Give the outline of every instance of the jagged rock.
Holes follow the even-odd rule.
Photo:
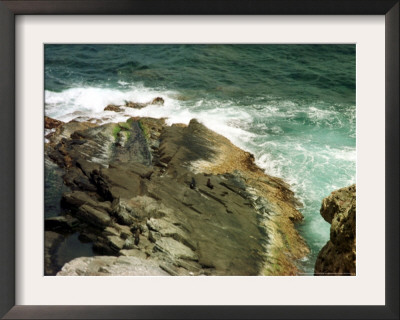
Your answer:
[[[149,240],[153,243],[154,243],[158,240],[162,238],[161,237],[160,233],[151,231],[149,231]]]
[[[148,235],[148,232],[149,230],[146,224],[144,224],[144,223],[139,226],[139,227],[141,231],[142,234],[144,235]]]
[[[117,236],[109,236],[107,237],[110,248],[116,252],[118,252],[124,248],[125,248],[125,241],[119,237]]]
[[[109,105],[107,105],[104,109],[104,111],[108,111],[121,112],[123,111],[120,106],[115,105],[111,104]]]
[[[65,183],[68,185],[75,188],[75,186],[80,190],[92,192],[96,192],[97,190],[96,186],[93,185],[87,177],[81,174],[80,174],[73,178],[73,179],[71,183]],[[66,176],[64,179],[66,180]]]
[[[135,243],[135,239],[133,238],[127,238],[124,243],[123,249],[124,249],[128,250],[136,248],[137,245]]]
[[[268,176],[254,164],[254,156],[236,147],[227,139],[208,129],[196,120],[190,121],[189,125],[166,125],[164,119],[132,118],[124,123],[99,125],[75,130],[69,138],[61,138],[58,144],[50,143],[46,150],[65,171],[64,180],[76,190],[63,194],[63,207],[80,220],[80,230],[91,241],[96,252],[109,255],[128,254],[128,250],[139,250],[150,261],[158,261],[161,268],[174,275],[204,274],[213,275],[290,275],[298,273],[294,262],[308,253],[308,248],[292,224],[303,218],[296,208],[298,203],[286,184],[280,179]],[[189,188],[192,177],[196,182],[196,189]],[[61,133],[66,124],[57,129]],[[212,189],[208,183],[208,178],[212,183]]]
[[[153,99],[150,104],[155,105],[164,105],[164,99],[160,97],[157,97]]]
[[[118,223],[114,223],[114,227],[120,232],[120,237],[123,239],[127,239],[127,238],[132,236],[132,233],[129,226],[117,224]]]
[[[160,239],[156,241],[155,249],[159,251],[163,252],[177,259],[193,260],[197,261],[198,259],[197,255],[189,248],[178,241],[174,240],[173,238],[165,237],[161,237]]]
[[[97,201],[90,196],[90,195],[85,192],[79,191],[75,191],[71,192],[67,192],[63,194],[61,201],[62,207],[69,208],[75,210],[86,204],[98,210],[102,211],[111,212],[111,203],[108,201]]]
[[[141,109],[147,106],[149,104],[147,103],[138,103],[130,101],[128,101],[125,103],[125,107],[133,108],[137,109]]]
[[[76,212],[76,215],[83,220],[89,223],[94,225],[94,226],[102,228],[107,226],[111,224],[111,219],[109,215],[106,211],[100,210],[97,208],[92,207],[89,205],[85,204],[81,206],[80,206]]]
[[[120,224],[128,226],[132,225],[135,221],[134,216],[135,218],[135,213],[132,209],[125,201],[118,198],[118,199],[113,202],[113,212],[112,210],[113,215],[117,218],[117,220]]]
[[[105,234],[103,235],[109,236],[107,235],[116,236],[120,236],[120,233],[116,228],[108,226],[108,227],[105,228],[103,232]]]
[[[320,211],[325,220],[331,223],[330,239],[320,252],[317,258],[315,266],[315,275],[356,275],[356,184],[348,187],[340,189],[331,193],[331,195],[324,199]]]
[[[44,123],[45,129],[52,129],[57,128],[65,123],[63,122],[46,116],[44,118]]]
[[[148,106],[149,105],[160,105],[160,106],[164,105],[164,99],[160,97],[157,97],[152,100],[152,101],[145,103],[139,103],[130,101],[126,101],[125,106],[126,107],[138,109],[141,109]]]
[[[122,256],[118,257],[108,256],[98,256],[94,257],[87,257],[77,258],[65,264],[60,272],[57,273],[58,276],[131,276],[167,276],[169,274],[162,270],[156,262],[133,256]]]
[[[59,165],[62,164],[56,161],[57,155],[55,152],[54,147],[56,145],[63,139],[69,139],[72,134],[77,131],[81,130],[85,130],[89,128],[97,126],[95,123],[86,122],[71,121],[67,123],[63,123],[55,128],[53,129],[57,130],[51,134],[51,135],[47,137],[50,141],[49,145],[45,147],[46,149],[46,153],[51,157],[52,157],[53,161],[57,162]]]
[[[354,201],[356,193],[356,186],[352,184],[352,186],[340,189],[335,191],[331,193],[331,195],[323,199],[320,211],[321,216],[331,225],[333,220],[336,215],[344,215],[349,209]]]

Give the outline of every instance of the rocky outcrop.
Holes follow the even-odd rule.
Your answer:
[[[141,109],[148,106],[149,105],[157,105],[161,106],[164,105],[164,99],[160,97],[157,97],[152,100],[152,101],[145,103],[140,103],[129,101],[128,100],[125,104],[125,107],[137,109]]]
[[[162,269],[155,261],[148,261],[144,258],[120,256],[121,257],[107,256],[98,256],[96,257],[87,257],[77,258],[64,265],[62,269],[57,275],[62,276],[168,276],[169,274]]]
[[[108,111],[121,112],[123,111],[120,106],[115,105],[111,104],[109,105],[107,105],[104,109],[104,111]]]
[[[330,239],[320,252],[317,258],[315,266],[315,275],[356,275],[356,184],[348,187],[340,189],[331,193],[331,195],[324,199],[320,211],[321,215],[327,222],[331,224],[330,235]]]
[[[53,129],[57,128],[62,125],[64,124],[64,122],[45,116],[44,119],[44,125],[45,129]]]
[[[80,122],[74,120],[67,122],[52,129],[54,130],[45,136],[48,140],[45,145],[45,156],[49,156],[47,150],[52,147],[58,143],[63,139],[70,138],[71,134],[77,131],[97,126],[98,125],[88,122]],[[50,120],[51,118],[46,117]],[[59,164],[56,160],[55,162]]]
[[[46,155],[66,171],[63,178],[72,191],[63,194],[64,219],[46,221],[46,229],[55,232],[80,232],[80,238],[93,243],[94,251],[103,257],[76,259],[65,266],[59,275],[95,274],[122,275],[158,273],[160,269],[171,275],[297,275],[296,260],[308,255],[308,248],[294,227],[294,223],[302,220],[302,214],[295,208],[299,205],[287,184],[280,179],[267,175],[255,165],[253,156],[235,146],[227,139],[208,129],[196,120],[190,121],[189,125],[166,125],[163,119],[143,118],[131,118],[127,122],[96,125],[89,123],[67,123],[57,129],[46,145]],[[122,265],[129,260],[130,267],[109,267],[121,261]]]
[[[160,106],[164,105],[165,100],[161,97],[157,97],[152,100],[148,102],[144,103],[134,102],[130,101],[126,101],[125,104],[120,106],[111,104],[106,106],[103,111],[108,111],[121,112],[123,111],[122,107],[137,109],[141,109],[146,107],[150,105],[156,105]]]

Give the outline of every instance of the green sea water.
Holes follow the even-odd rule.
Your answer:
[[[238,146],[254,154],[257,164],[269,174],[280,177],[286,180],[304,205],[300,210],[306,219],[297,227],[311,249],[311,255],[297,263],[305,274],[312,274],[316,257],[319,251],[328,240],[330,225],[323,220],[319,213],[322,199],[334,190],[356,182],[356,141],[355,62],[356,54],[355,45],[45,45],[45,114],[64,121],[75,119],[109,118],[103,121],[121,121],[133,116],[168,117],[168,123],[187,123],[194,117],[211,129],[225,136]],[[147,102],[158,96],[165,98],[165,106],[149,106],[140,110],[129,110],[129,115],[102,111],[107,104],[123,104],[125,100],[140,102]]]

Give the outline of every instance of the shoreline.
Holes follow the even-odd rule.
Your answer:
[[[295,208],[298,204],[295,199],[287,184],[280,179],[265,175],[262,170],[255,165],[253,156],[235,146],[227,139],[208,129],[193,119],[188,126],[178,125],[166,126],[163,120],[146,118],[132,118],[131,123],[143,123],[137,126],[140,130],[128,128],[123,124],[110,124],[98,126],[94,124],[73,122],[65,125],[61,124],[57,128],[64,128],[63,132],[58,129],[49,137],[50,143],[45,145],[55,147],[56,143],[61,143],[58,154],[53,153],[53,159],[69,171],[76,171],[74,165],[75,155],[82,163],[81,154],[73,152],[79,150],[76,146],[86,145],[81,140],[89,140],[86,131],[90,132],[102,126],[114,140],[118,138],[117,144],[124,146],[134,134],[142,137],[141,142],[146,141],[149,145],[150,154],[154,156],[154,143],[158,141],[160,137],[151,137],[156,134],[153,129],[155,124],[160,130],[164,130],[164,138],[170,142],[169,149],[164,147],[164,157],[160,163],[167,164],[168,169],[161,165],[160,173],[163,169],[178,176],[190,174],[197,176],[222,177],[232,175],[246,184],[246,196],[250,199],[257,199],[260,203],[254,202],[252,210],[257,212],[256,206],[266,207],[264,202],[268,203],[268,213],[261,214],[269,217],[257,218],[257,213],[253,218],[268,235],[268,242],[262,250],[263,267],[257,267],[261,271],[256,274],[281,275],[294,275],[299,272],[294,262],[308,254],[308,249],[304,241],[294,227],[294,222],[302,221],[302,214]],[[210,156],[201,158],[196,154],[196,150],[191,150],[193,142]],[[180,141],[181,145],[175,143],[173,139],[185,137],[189,131],[193,139],[188,141]],[[178,145],[181,150],[187,148],[189,152],[183,152],[180,159],[176,154],[177,150],[173,149]],[[201,196],[212,199],[211,190],[205,189]],[[67,134],[74,134],[74,143],[68,145]],[[189,169],[185,167],[183,175],[179,160],[189,164]],[[78,189],[74,181],[67,177],[66,181]],[[122,158],[129,162],[129,158],[125,154]],[[72,149],[72,153],[68,153],[68,148]],[[85,171],[80,163],[80,170]],[[110,146],[117,142],[112,140]],[[64,146],[60,141],[64,138]],[[99,157],[97,162],[104,160]],[[159,168],[152,163],[153,167]],[[117,125],[120,129],[115,129]],[[162,145],[157,152],[162,149]],[[200,249],[196,247],[194,251]],[[98,192],[93,190],[89,192]]]

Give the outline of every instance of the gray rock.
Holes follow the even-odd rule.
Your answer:
[[[135,221],[134,217],[136,216],[135,212],[133,210],[125,200],[122,200],[118,198],[113,202],[113,206],[112,213],[117,219],[117,220],[120,224],[128,226],[132,225]]]
[[[160,233],[152,231],[149,231],[149,241],[150,241],[154,243],[161,238],[161,237]]]
[[[119,238],[120,234],[120,230],[119,232],[116,228],[109,226],[104,229],[103,234],[107,236],[109,235],[114,236],[118,236]]]
[[[356,275],[356,184],[340,189],[333,192],[323,200],[320,212],[326,221],[331,222],[330,239],[327,243],[321,250],[318,255],[315,265],[315,275]]]
[[[77,216],[83,220],[97,227],[102,228],[107,226],[111,223],[111,219],[109,215],[106,211],[99,210],[90,206],[91,205],[85,204],[81,206],[80,206],[77,212],[76,213]]]
[[[102,211],[111,212],[111,203],[108,201],[97,201],[91,197],[88,193],[81,191],[75,191],[69,192],[64,193],[61,201],[63,206],[72,210],[76,210],[83,205],[87,204],[94,208]]]
[[[161,237],[160,239],[156,241],[155,249],[159,251],[163,252],[171,256],[176,259],[194,260],[194,261],[198,260],[198,257],[195,252],[193,252],[190,248],[175,240],[171,238],[167,237]]]
[[[120,251],[120,255],[127,256],[134,256],[142,259],[146,259],[147,257],[146,253],[137,249],[130,249],[128,250],[124,249]]]
[[[125,241],[119,237],[117,236],[107,236],[108,241],[110,248],[116,252],[118,252],[122,249],[123,249],[125,245]]]
[[[137,247],[135,244],[135,239],[133,238],[127,238],[125,241],[123,248],[126,249],[133,249]]]
[[[65,264],[60,272],[57,273],[57,276],[167,276],[169,274],[160,268],[156,262],[138,257],[132,256],[108,257],[110,256],[97,256],[95,257],[83,257],[75,259]]]
[[[306,254],[307,249],[292,223],[301,220],[301,214],[295,209],[296,203],[293,193],[282,180],[265,175],[254,163],[254,156],[239,149],[227,139],[213,132],[196,120],[191,120],[188,126],[177,124],[168,127],[163,119],[131,118],[125,123],[100,125],[72,132],[72,136],[61,139],[59,145],[49,143],[46,150],[61,167],[66,168],[65,182],[79,190],[64,194],[63,200],[64,206],[81,221],[79,227],[94,241],[94,248],[103,254],[119,255],[135,249],[145,254],[148,261],[161,262],[169,274],[181,275],[196,274],[225,275],[256,275],[265,274],[266,266],[270,265],[270,270],[280,270],[273,275],[296,274],[295,261]],[[132,246],[132,237],[140,240],[137,246]],[[196,182],[196,189],[189,188],[193,178]],[[104,266],[103,272],[109,274],[109,266]],[[279,264],[279,268],[271,267],[272,261]],[[213,188],[207,187],[208,179],[212,182]],[[142,232],[135,234],[138,227]]]

